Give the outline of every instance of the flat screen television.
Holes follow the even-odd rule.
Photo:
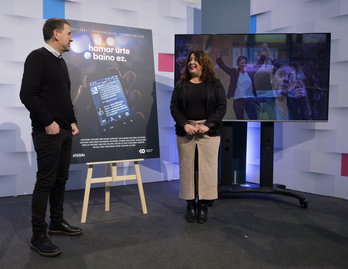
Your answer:
[[[217,76],[221,81],[226,91],[227,103],[227,110],[224,121],[303,121],[307,122],[316,121],[328,121],[329,80],[330,62],[330,51],[331,33],[269,33],[265,34],[175,34],[175,83],[179,80],[184,69],[187,56],[193,51],[199,49],[205,51],[211,59]]]

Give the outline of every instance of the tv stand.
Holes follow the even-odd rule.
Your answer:
[[[303,209],[308,207],[308,203],[303,196],[298,195],[290,191],[286,190],[286,186],[284,185],[279,184],[275,184],[274,183],[272,187],[262,187],[258,184],[252,183],[248,183],[244,184],[232,184],[232,186],[220,186],[219,191],[219,197],[221,198],[225,198],[234,193],[257,193],[272,194],[276,194],[283,195],[296,198],[299,199],[300,205]]]
[[[257,193],[274,194],[278,194],[296,198],[299,199],[300,205],[303,208],[308,208],[308,203],[304,197],[287,190],[285,185],[277,184],[273,184],[273,169],[274,147],[274,122],[261,122],[260,155],[260,184],[249,183],[243,184],[232,184],[228,186],[220,184],[219,189],[219,197],[225,197],[232,194],[237,193]]]

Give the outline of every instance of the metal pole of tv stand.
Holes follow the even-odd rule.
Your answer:
[[[261,122],[260,145],[260,184],[249,183],[245,184],[232,184],[232,186],[219,186],[219,197],[225,197],[230,194],[237,193],[257,193],[274,194],[278,194],[296,198],[299,199],[300,205],[303,208],[308,208],[308,203],[304,197],[287,190],[285,185],[277,184],[273,184],[273,172],[274,150],[274,122]]]

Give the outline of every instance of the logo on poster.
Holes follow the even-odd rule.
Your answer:
[[[80,158],[85,157],[85,154],[83,153],[75,153],[74,155],[73,153],[73,158]]]

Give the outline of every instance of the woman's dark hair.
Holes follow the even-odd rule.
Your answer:
[[[185,69],[180,79],[183,80],[189,80],[191,79],[191,75],[188,69],[188,66],[189,60],[192,54],[196,57],[197,61],[202,67],[202,71],[201,80],[204,81],[212,81],[216,78],[214,67],[212,62],[208,54],[201,50],[196,50],[191,52],[186,60],[185,65]]]
[[[65,19],[57,18],[51,18],[47,20],[46,21],[43,27],[43,36],[45,41],[47,41],[51,39],[55,30],[57,30],[61,33],[64,29],[64,25],[66,24],[70,26],[70,25]]]

